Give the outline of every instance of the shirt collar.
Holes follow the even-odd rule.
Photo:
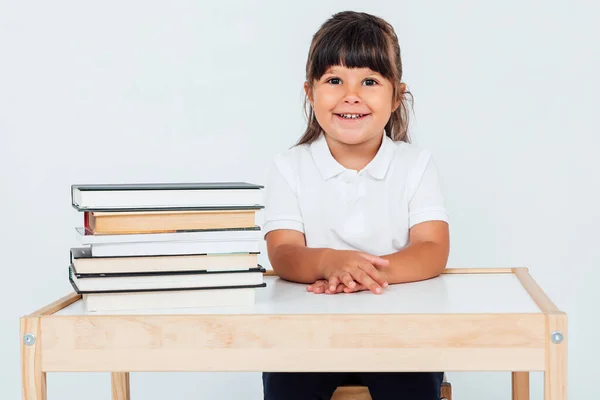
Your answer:
[[[347,170],[345,167],[338,163],[332,155],[329,148],[324,134],[321,134],[315,141],[310,144],[310,150],[317,167],[325,181]],[[374,178],[379,180],[384,178],[390,164],[393,158],[396,147],[393,140],[384,134],[381,146],[373,159],[365,166],[364,170]]]

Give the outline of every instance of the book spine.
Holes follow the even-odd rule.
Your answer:
[[[86,212],[88,211],[84,212],[84,227],[85,231],[89,232],[93,232],[93,230],[90,225],[90,212]]]

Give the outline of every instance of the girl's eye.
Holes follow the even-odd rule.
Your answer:
[[[328,83],[330,83],[336,85],[342,84],[341,83],[341,79],[339,78],[331,78],[326,81]],[[378,82],[373,79],[366,79],[364,82],[366,86],[373,86],[378,84]]]

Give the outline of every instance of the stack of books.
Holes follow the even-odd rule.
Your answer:
[[[263,208],[262,186],[243,182],[208,183],[96,184],[71,186],[71,205],[83,215],[82,226],[76,227],[76,235],[81,247],[70,248],[69,280],[75,291],[81,294],[87,311],[117,311],[216,306],[249,305],[254,303],[256,290],[265,286],[263,279],[264,270],[257,262],[263,235],[260,226],[256,225],[256,213]]]

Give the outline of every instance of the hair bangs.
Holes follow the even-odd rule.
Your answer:
[[[330,32],[326,40],[319,41],[314,48],[311,78],[318,81],[331,66],[343,66],[349,68],[368,68],[391,80],[394,79],[393,61],[391,55],[391,47],[382,31],[363,24],[340,24]]]

